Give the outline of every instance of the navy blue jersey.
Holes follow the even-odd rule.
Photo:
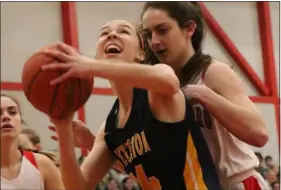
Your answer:
[[[177,190],[196,189],[200,190],[204,189],[217,190],[221,189],[214,165],[205,141],[201,133],[200,129],[195,122],[192,110],[192,105],[190,101],[186,99],[186,112],[185,119],[179,122],[172,123],[168,123],[157,120],[154,116],[150,108],[148,98],[148,94],[146,90],[138,89],[134,89],[132,110],[127,122],[123,128],[118,128],[118,118],[119,102],[117,98],[106,120],[105,133],[105,140],[109,148],[112,152],[123,165],[125,171],[138,181],[144,190]]]

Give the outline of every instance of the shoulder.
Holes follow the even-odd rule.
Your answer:
[[[54,165],[55,167],[54,161],[50,159],[50,158],[43,154],[39,153],[34,153],[34,156],[38,166],[39,168],[41,165],[41,169],[43,166],[43,168],[48,167],[51,165]]]
[[[230,87],[235,88],[239,89],[243,86],[242,83],[242,82],[234,71],[231,67],[231,66],[223,62],[215,60],[214,59],[211,65],[210,63],[210,65],[206,71],[204,77],[204,84],[212,89],[216,91],[222,88],[232,86]]]
[[[212,62],[207,69],[204,76],[205,79],[218,79],[216,78],[225,79],[221,77],[226,77],[226,74],[232,73],[230,74],[235,74],[232,68],[227,64],[223,62],[217,60],[213,60]]]
[[[38,169],[43,176],[45,177],[50,173],[54,173],[51,171],[57,170],[57,168],[53,160],[50,159],[50,158],[43,154],[39,153],[34,153],[34,155],[38,168]]]

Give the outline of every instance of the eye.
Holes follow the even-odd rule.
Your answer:
[[[15,115],[19,112],[15,109],[17,108],[12,108],[8,109],[9,116],[10,115]]]
[[[105,31],[101,33],[100,36],[100,37],[103,36],[108,35],[108,32]]]
[[[121,33],[130,34],[130,32],[126,30],[121,30]]]
[[[11,115],[16,115],[17,113],[17,111],[10,110],[8,113]]]
[[[167,33],[168,29],[166,28],[160,28],[156,31],[160,34],[162,34],[162,35]]]

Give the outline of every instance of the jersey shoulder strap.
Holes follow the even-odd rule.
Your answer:
[[[23,151],[23,156],[27,158],[27,161],[28,159],[31,163],[31,164],[35,166],[35,168],[38,168],[37,165],[35,158],[34,153],[30,151]]]

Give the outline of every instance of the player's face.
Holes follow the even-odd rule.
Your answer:
[[[182,56],[182,54],[186,54],[187,50],[187,41],[191,39],[186,35],[186,30],[180,28],[176,20],[170,17],[167,13],[168,12],[158,9],[149,8],[143,15],[142,21],[143,25],[144,32],[146,40],[148,40],[148,45],[160,62],[170,65]]]
[[[8,97],[2,96],[1,99],[1,142],[2,140],[15,139],[19,135],[21,128],[21,116],[20,114],[18,105],[12,100]]]
[[[96,47],[97,52],[96,57],[98,59],[117,59],[130,62],[143,59],[143,52],[139,45],[139,41],[135,27],[127,21],[119,20],[115,20],[105,24],[100,31],[100,35]]]

